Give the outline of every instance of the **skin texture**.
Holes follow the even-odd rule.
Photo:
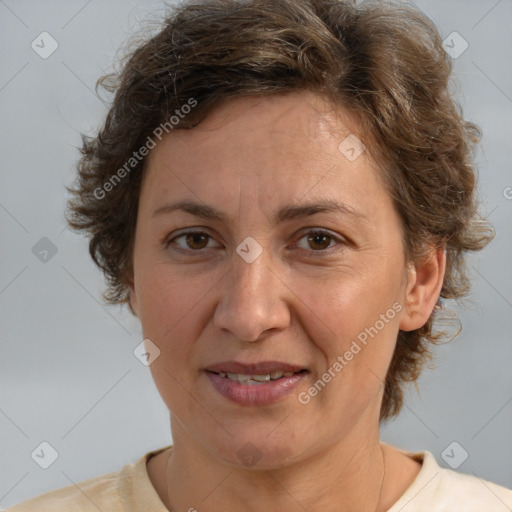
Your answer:
[[[148,463],[149,476],[168,509],[205,511],[222,510],[386,510],[399,498],[420,470],[420,465],[391,446],[384,446],[385,479],[377,506],[383,467],[379,438],[379,413],[384,381],[399,330],[419,329],[428,318],[439,296],[445,267],[444,251],[434,251],[424,262],[413,264],[405,260],[399,218],[367,149],[352,162],[337,148],[348,135],[357,132],[357,124],[345,111],[336,111],[317,95],[307,92],[263,98],[249,97],[232,99],[216,108],[205,121],[193,129],[173,131],[150,153],[141,190],[135,241],[131,305],[141,321],[144,335],[162,351],[150,367],[156,385],[170,412],[173,441],[172,456],[164,452]],[[310,372],[296,390],[272,405],[242,406],[227,400],[214,389],[203,370],[206,366],[231,359],[245,363],[274,360],[297,364]],[[297,399],[332,366],[364,329],[374,325],[397,302],[401,308],[334,378],[306,406]],[[282,206],[315,203],[323,200],[340,201],[359,214],[324,212],[275,224],[274,216]],[[153,214],[160,207],[183,199],[215,207],[227,216],[226,222],[202,218],[180,211]],[[238,255],[235,248],[249,235],[260,244],[263,253],[250,264]],[[261,458],[253,467],[245,466],[236,453],[250,442]],[[181,236],[186,228],[210,235],[202,238]],[[308,241],[307,228],[323,231]]]

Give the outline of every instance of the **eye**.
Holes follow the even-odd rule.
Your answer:
[[[194,252],[199,252],[204,249],[208,249],[208,242],[214,239],[209,234],[202,231],[189,231],[181,233],[181,234],[170,239],[165,242],[165,247],[168,248],[172,245],[177,246],[178,250],[190,251],[191,250]],[[183,240],[181,245],[176,242],[181,239]]]
[[[344,240],[326,231],[318,229],[311,229],[303,234],[303,236],[299,240],[299,242],[305,239],[307,247],[302,246],[301,248],[308,249],[313,249],[313,252],[333,252],[331,251],[325,251],[334,246],[330,244],[337,241],[338,244],[334,243],[334,245],[344,245]],[[300,247],[299,243],[295,244]]]
[[[307,250],[310,252],[323,253],[331,253],[331,247],[338,245],[346,245],[347,242],[342,238],[324,230],[318,229],[311,229],[304,233],[294,245],[296,247]],[[214,240],[212,236],[205,232],[199,231],[185,231],[178,235],[164,241],[164,246],[166,249],[170,248],[182,252],[193,252],[200,253],[204,250],[214,248],[214,246],[208,246],[209,242]]]

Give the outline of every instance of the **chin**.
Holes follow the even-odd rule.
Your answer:
[[[227,464],[235,467],[239,470],[244,469],[252,471],[265,471],[277,469],[290,465],[298,459],[298,455],[295,447],[283,447],[281,444],[279,447],[257,444],[251,441],[247,441],[241,445],[240,449],[234,449],[233,446],[229,447],[218,448],[217,452],[217,456]]]
[[[264,428],[253,424],[248,429],[229,436],[223,433],[222,438],[210,439],[209,442],[216,456],[227,464],[239,469],[256,470],[271,470],[286,466],[300,460],[309,445],[306,439],[299,439],[293,432],[282,432],[278,435],[272,436],[272,430],[276,425],[271,428]]]

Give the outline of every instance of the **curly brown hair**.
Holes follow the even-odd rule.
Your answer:
[[[435,25],[416,8],[395,2],[363,2],[336,0],[200,0],[183,2],[165,19],[157,34],[140,41],[123,58],[119,71],[101,77],[96,84],[115,95],[104,124],[95,138],[83,136],[77,181],[68,205],[68,223],[76,230],[85,230],[90,237],[90,255],[106,276],[108,287],[104,297],[110,303],[129,303],[129,285],[133,276],[132,256],[140,186],[145,159],[135,156],[165,125],[165,130],[194,128],[217,104],[237,96],[282,94],[310,90],[354,114],[362,130],[371,140],[372,155],[381,165],[383,177],[401,219],[406,261],[418,261],[431,248],[445,247],[447,256],[446,274],[437,307],[423,328],[408,332],[400,331],[386,379],[380,421],[396,416],[403,405],[403,381],[416,381],[433,345],[443,339],[442,332],[434,332],[433,325],[443,299],[461,298],[470,291],[465,263],[465,252],[481,250],[492,238],[493,230],[478,213],[473,150],[481,135],[477,126],[463,119],[460,108],[449,92],[451,65]],[[194,105],[174,123],[183,105]]]

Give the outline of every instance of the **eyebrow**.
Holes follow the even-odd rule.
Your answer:
[[[291,220],[303,218],[320,213],[338,213],[364,220],[368,220],[365,215],[353,208],[341,202],[329,200],[324,201],[283,206],[275,215],[274,222],[276,224]],[[193,201],[181,201],[174,203],[164,205],[158,208],[152,213],[152,217],[168,214],[174,211],[183,211],[187,213],[202,218],[227,223],[229,219],[227,215],[216,208],[205,204],[197,203]]]

